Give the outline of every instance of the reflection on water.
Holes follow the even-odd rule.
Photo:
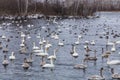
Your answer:
[[[120,40],[120,37],[118,36],[114,38],[114,36],[110,33],[113,32],[116,34],[120,35],[119,30],[120,26],[119,13],[111,12],[102,12],[100,18],[90,19],[69,19],[57,20],[59,27],[57,24],[50,22],[48,26],[48,21],[47,21],[43,19],[36,19],[30,20],[26,22],[18,24],[16,21],[16,23],[11,21],[1,21],[0,32],[0,36],[5,35],[6,35],[6,37],[10,39],[10,43],[5,40],[0,38],[0,40],[4,49],[7,44],[8,44],[9,53],[3,53],[3,49],[0,50],[0,64],[1,62],[2,64],[4,54],[6,54],[8,59],[8,55],[9,57],[12,51],[16,52],[15,53],[16,59],[14,62],[9,62],[7,69],[6,68],[5,70],[1,63],[0,67],[0,74],[1,72],[0,79],[3,80],[87,80],[88,77],[92,75],[97,74],[99,75],[99,69],[104,66],[104,73],[103,73],[106,78],[106,80],[108,80],[112,79],[110,75],[111,75],[110,69],[107,65],[106,63],[106,59],[102,59],[101,54],[102,56],[102,47],[105,50],[106,39],[105,38],[104,33],[108,31],[110,32],[109,37],[110,37],[110,41],[115,41]],[[41,36],[42,37],[43,37],[48,40],[49,40],[52,45],[48,52],[50,56],[51,55],[53,54],[53,50],[57,48],[58,46],[58,40],[52,39],[50,37],[53,33],[57,33],[64,44],[64,46],[59,48],[58,52],[57,53],[57,58],[54,64],[55,64],[55,69],[52,71],[49,69],[42,70],[41,66],[40,65],[41,58],[39,57],[33,56],[34,61],[30,68],[26,71],[23,70],[22,65],[24,58],[26,57],[28,58],[30,53],[32,52],[32,45],[33,41],[37,44],[35,45],[40,47],[39,43],[39,39],[35,38],[40,32]],[[98,60],[95,62],[93,61],[89,62],[89,60],[86,64],[88,66],[86,70],[77,70],[72,67],[76,64],[80,64],[85,57],[84,54],[86,53],[84,47],[85,40],[86,41],[93,41],[91,40],[95,40],[96,44],[94,45],[89,45],[90,49],[95,50],[97,50],[97,56]],[[26,46],[28,47],[27,54],[20,54],[19,52],[21,41],[20,33],[21,31],[25,33],[26,35],[28,34],[33,38],[28,39],[27,37],[26,39]],[[70,53],[72,45],[76,41],[79,34],[80,34],[84,37],[80,40],[80,45],[76,45],[76,50],[79,55],[79,57],[75,59],[72,57]],[[120,44],[116,45],[116,52],[111,53],[110,59],[119,59],[120,55],[118,54],[119,50],[119,45]],[[114,67],[116,72],[120,72],[119,68],[118,67],[120,66],[111,66]],[[13,23],[7,26],[2,24],[4,23],[11,23]],[[89,52],[90,56],[94,56],[94,52]],[[107,48],[111,50],[112,45]],[[45,61],[49,62],[48,60]]]

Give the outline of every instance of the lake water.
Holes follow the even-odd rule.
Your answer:
[[[107,65],[106,63],[106,59],[102,59],[101,57],[102,53],[102,49],[103,47],[105,51],[106,49],[106,40],[104,34],[104,33],[109,31],[110,32],[109,37],[110,37],[110,41],[115,41],[120,40],[120,37],[113,38],[114,35],[110,35],[113,30],[114,34],[116,34],[120,35],[120,12],[100,12],[100,18],[88,19],[67,19],[57,20],[57,21],[60,26],[59,28],[58,25],[51,22],[49,26],[47,26],[48,22],[46,20],[42,19],[33,19],[23,23],[19,23],[24,27],[22,28],[17,26],[17,23],[13,23],[10,21],[0,21],[1,26],[0,31],[0,35],[5,35],[10,39],[10,43],[0,38],[0,40],[2,43],[3,48],[5,48],[5,45],[8,44],[9,53],[3,53],[3,49],[0,50],[0,80],[87,80],[89,76],[96,74],[100,75],[99,74],[100,71],[99,71],[102,66],[104,69],[103,73],[106,80],[112,80],[111,75],[112,75],[110,69]],[[43,37],[48,40],[49,40],[52,45],[48,52],[50,56],[51,55],[52,55],[54,49],[58,48],[58,40],[52,39],[50,38],[52,37],[47,37],[51,32],[55,32],[59,34],[59,37],[64,44],[64,46],[59,48],[58,52],[57,53],[57,58],[55,62],[54,61],[55,67],[53,71],[49,70],[51,69],[46,69],[43,71],[40,65],[41,58],[34,55],[33,56],[34,61],[32,65],[28,70],[29,71],[24,71],[22,67],[23,60],[26,56],[28,58],[29,55],[32,51],[32,42],[35,41],[36,45],[39,46],[39,41],[40,40],[35,37],[40,33],[41,33],[41,37]],[[88,66],[86,70],[84,71],[80,69],[75,69],[72,67],[76,64],[80,64],[85,57],[84,54],[86,53],[84,47],[85,40],[86,41],[93,41],[91,40],[95,40],[96,44],[93,46],[94,45],[89,45],[90,49],[93,50],[97,50],[97,56],[98,60],[96,62],[92,61],[86,63]],[[20,34],[17,33],[21,31],[25,33],[30,33],[31,39],[26,39],[26,43],[28,48],[27,52],[29,53],[25,54],[21,54],[19,53],[20,45],[21,41]],[[3,58],[4,54],[6,54],[8,59],[10,55],[13,50],[15,53],[16,59],[13,63],[9,61],[9,66],[8,64],[6,71],[2,65]],[[79,55],[79,57],[75,59],[70,53],[72,45],[76,40],[77,42],[77,35],[78,35],[81,33],[82,37],[80,40],[80,45],[76,45],[76,50]],[[120,54],[118,54],[120,50],[120,44],[116,45],[116,52],[111,53],[110,59],[120,59]],[[118,65],[116,66],[111,66],[115,68],[115,72],[116,72],[120,73],[120,66]],[[3,26],[2,24],[4,23],[11,23],[13,24],[7,26]],[[94,54],[92,51],[88,53],[92,56],[94,56]],[[32,27],[27,27],[28,24],[35,25]],[[50,32],[48,34],[47,29],[50,28]],[[60,33],[57,29],[58,29],[62,30],[61,31]],[[112,46],[109,46],[110,51]],[[104,38],[100,38],[101,35]],[[49,63],[49,60],[47,60],[47,63]],[[84,33],[81,31],[85,31]],[[10,37],[13,36],[13,38]]]

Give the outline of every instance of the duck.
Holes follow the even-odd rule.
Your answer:
[[[10,56],[9,57],[9,58],[11,61],[16,59],[13,51]]]
[[[53,68],[54,70],[55,65],[53,63],[53,58],[50,58],[50,63],[46,63],[42,66],[43,70],[45,68],[50,68],[52,72]]]
[[[3,66],[6,67],[8,66],[9,62],[7,59],[7,57],[8,56],[4,55],[4,59],[2,63]]]
[[[58,44],[60,46],[64,46],[64,43],[60,42],[60,38]]]
[[[114,79],[118,79],[119,80],[120,78],[120,74],[118,73],[114,73],[114,68],[111,68],[112,78]]]
[[[74,48],[72,56],[75,58],[77,58],[79,56],[77,52],[76,51],[76,47],[74,45]]]
[[[103,70],[105,69],[101,68],[100,71],[100,75],[93,75],[88,78],[88,80],[105,80],[105,78],[103,76]]]
[[[23,62],[22,66],[24,70],[28,70],[30,66],[27,62],[27,60],[28,59],[24,58],[24,64]]]

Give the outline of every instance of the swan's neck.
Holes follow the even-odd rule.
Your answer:
[[[78,41],[79,43],[80,39],[78,36]]]
[[[32,54],[30,54],[30,59],[32,59]]]
[[[115,48],[115,42],[113,45],[113,48]]]
[[[4,56],[4,60],[7,60],[7,58],[8,57]]]
[[[41,44],[40,49],[43,50],[43,45],[42,46]]]
[[[45,53],[47,53],[47,48],[45,48]]]
[[[40,41],[41,42],[42,42],[41,38]]]
[[[76,47],[74,45],[74,52],[76,52]]]
[[[100,76],[103,77],[103,70],[100,70]]]
[[[54,49],[54,56],[56,56],[56,53]]]
[[[14,56],[14,52],[12,52],[12,56]]]
[[[24,62],[25,63],[28,61],[25,59]]]
[[[51,64],[53,65],[53,59],[50,59]]]
[[[33,42],[33,47],[35,47],[35,42]]]

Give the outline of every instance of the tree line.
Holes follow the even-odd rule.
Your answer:
[[[120,9],[120,2],[119,0],[114,3],[113,0],[110,0],[106,3],[104,3],[104,0],[94,0],[91,2],[90,2],[91,0],[75,0],[71,5],[67,6],[65,4],[67,3],[63,2],[60,2],[60,0],[55,0],[47,1],[49,0],[44,0],[44,2],[38,2],[34,0],[0,0],[0,13],[1,15],[6,14],[6,15],[10,14],[17,15],[26,15],[31,14],[38,13],[46,15],[52,15],[67,16],[67,15],[74,16],[85,16],[92,15],[97,11],[119,11]]]

